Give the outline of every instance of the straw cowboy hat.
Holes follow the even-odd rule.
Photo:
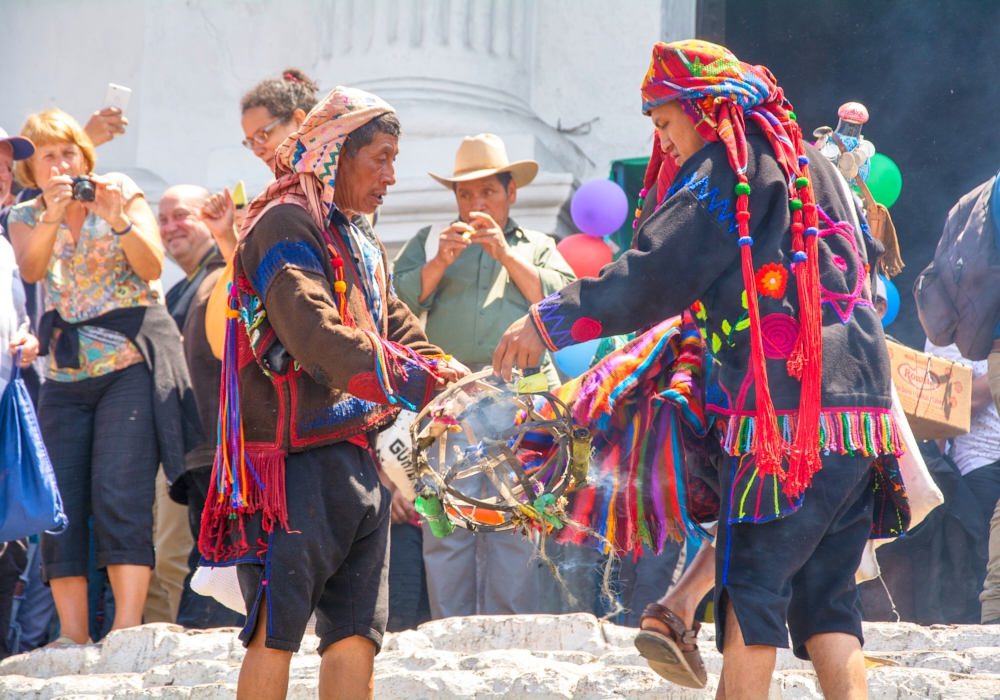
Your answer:
[[[535,160],[524,160],[510,163],[503,141],[495,134],[480,134],[473,137],[465,137],[456,154],[453,177],[448,178],[431,173],[427,173],[443,185],[452,190],[454,183],[473,180],[490,176],[495,174],[509,172],[518,189],[527,185],[536,177],[539,166]]]

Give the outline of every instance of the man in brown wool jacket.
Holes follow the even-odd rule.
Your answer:
[[[415,317],[394,294],[384,249],[363,215],[373,213],[393,181],[400,126],[390,105],[360,90],[337,88],[314,108],[300,128],[276,151],[276,180],[251,204],[235,261],[223,365],[221,436],[199,543],[206,564],[235,565],[249,615],[240,637],[248,649],[239,679],[238,698],[284,698],[287,690],[289,664],[314,610],[321,657],[319,697],[371,698],[374,657],[381,645],[387,619],[387,579],[390,497],[380,482],[367,449],[376,432],[392,422],[402,407],[419,410],[439,386],[468,372],[428,342]]]

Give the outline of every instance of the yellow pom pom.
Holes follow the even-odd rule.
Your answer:
[[[228,318],[238,318],[239,316],[239,311],[234,309],[230,308],[226,310],[226,314]]]
[[[334,291],[338,293],[345,293],[347,288],[346,282],[342,281],[336,281],[334,284]]]

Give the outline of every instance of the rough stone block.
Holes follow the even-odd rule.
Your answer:
[[[0,676],[9,675],[20,675],[38,678],[50,678],[56,676],[81,674],[90,672],[101,656],[101,648],[96,645],[86,645],[84,646],[44,648],[6,658],[0,662]]]
[[[119,673],[117,674],[99,674],[60,676],[47,679],[37,691],[36,700],[49,700],[66,695],[110,696],[120,690],[142,688],[142,676],[134,673]]]
[[[580,678],[572,700],[600,700],[626,698],[630,700],[714,700],[718,680],[710,678],[708,687],[700,690],[684,688],[667,682],[649,669],[635,666],[616,666],[604,668]]]
[[[484,616],[463,618],[449,618],[430,622],[420,626],[417,630],[425,635],[436,649],[469,653],[501,649],[527,649],[577,651],[586,651],[599,656],[619,646],[610,643],[601,632],[601,626],[592,614],[576,613],[562,616],[547,615]],[[615,639],[624,639],[624,635],[617,635]]]

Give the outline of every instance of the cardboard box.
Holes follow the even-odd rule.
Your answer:
[[[915,350],[887,340],[893,381],[911,429],[918,440],[932,440],[951,437],[969,432],[971,415],[972,369],[966,365]]]

